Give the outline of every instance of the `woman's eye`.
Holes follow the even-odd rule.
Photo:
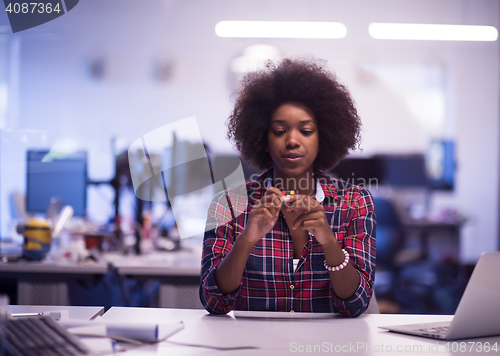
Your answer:
[[[313,132],[314,131],[310,131],[306,130],[307,131],[302,131],[302,134],[307,136],[312,134]]]
[[[279,136],[280,135],[284,134],[286,132],[283,130],[277,130],[279,131],[274,131],[275,135]]]

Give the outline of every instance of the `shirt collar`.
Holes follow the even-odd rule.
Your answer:
[[[332,180],[329,176],[324,173],[320,171],[315,171],[315,176],[317,180],[317,184],[318,183],[321,185],[322,189],[324,195],[323,198],[328,197],[332,198],[336,201],[339,202],[339,198],[337,192],[337,187],[336,183],[332,181]],[[319,189],[316,190],[319,191]]]

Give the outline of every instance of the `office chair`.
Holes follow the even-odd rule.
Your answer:
[[[382,269],[391,269],[396,263],[395,257],[398,251],[400,251],[403,245],[405,236],[400,219],[395,207],[390,200],[382,198],[374,198],[374,202],[376,211],[377,223],[377,267],[382,267]]]
[[[365,310],[364,314],[380,314],[380,312],[378,304],[375,293],[375,290],[373,290],[373,293],[369,304],[367,309]]]
[[[414,254],[411,258],[401,256],[411,256],[410,250],[405,250],[406,232],[403,227],[399,213],[393,203],[388,199],[377,197],[374,201],[377,219],[377,262],[375,284],[380,304],[385,305],[387,301],[392,305],[396,304],[396,309],[400,308],[404,312],[416,312],[425,313],[429,308],[429,304],[432,300],[434,267],[427,262],[422,263],[420,257]]]
[[[396,294],[399,272],[399,268],[396,263],[396,254],[402,247],[405,238],[404,233],[399,216],[393,204],[390,200],[383,198],[375,197],[374,199],[377,221],[377,264],[376,269],[374,290],[377,290],[381,300],[386,300],[395,301],[397,298]]]

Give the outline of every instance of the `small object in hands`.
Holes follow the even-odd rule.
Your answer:
[[[284,197],[288,198],[292,196],[293,195],[295,195],[295,191],[294,190],[290,190],[288,191],[282,191],[282,193],[284,196]]]
[[[324,267],[329,271],[338,271],[346,267],[349,261],[349,256],[348,252],[344,249],[342,249],[343,254],[344,252],[345,258],[344,262],[337,266],[329,266],[325,258],[324,262]]]

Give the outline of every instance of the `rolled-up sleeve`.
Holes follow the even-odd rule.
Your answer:
[[[344,316],[353,317],[359,316],[367,309],[373,293],[373,289],[376,260],[376,219],[374,203],[373,199],[367,190],[361,189],[361,195],[356,202],[354,215],[348,226],[346,234],[343,241],[343,248],[349,253],[350,261],[357,271],[360,277],[360,283],[356,291],[350,298],[346,299],[338,298],[335,294],[333,299],[335,308]]]
[[[227,202],[227,196],[223,194],[216,196],[212,202],[208,212],[206,231],[204,236],[202,256],[202,265],[200,287],[199,293],[201,302],[208,312],[217,314],[226,313],[232,310],[236,298],[239,293],[239,288],[235,291],[229,294],[223,294],[219,289],[216,282],[215,275],[216,268],[231,249],[234,241],[233,234],[234,229],[230,206]]]

